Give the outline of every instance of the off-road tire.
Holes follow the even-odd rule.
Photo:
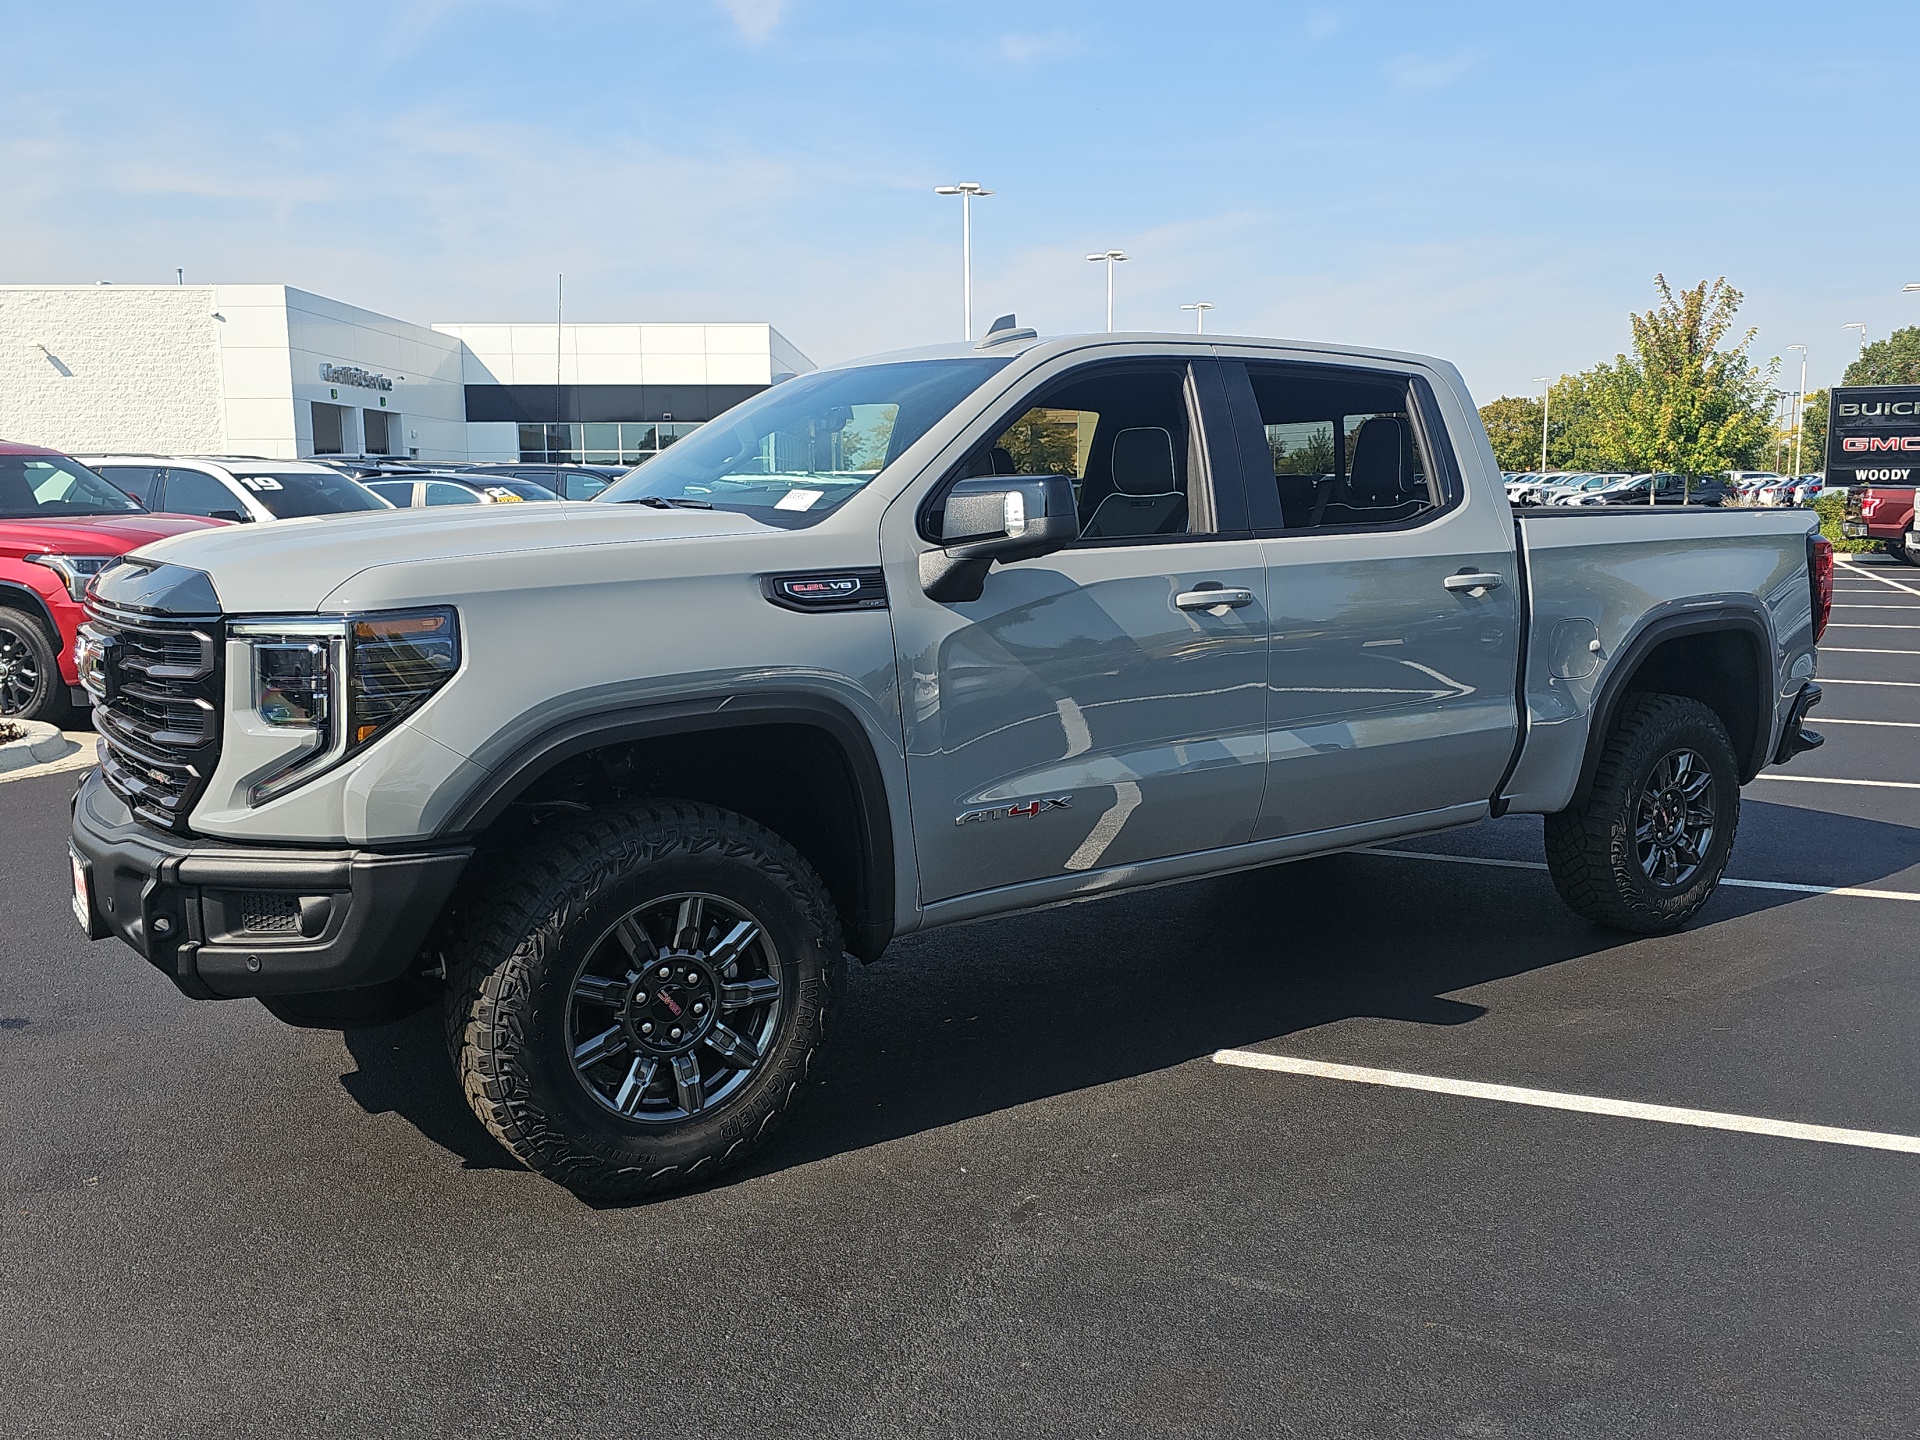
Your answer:
[[[382,984],[346,990],[266,997],[261,997],[261,1004],[283,1023],[302,1028],[341,1030],[365,1028],[391,1023],[418,1012],[441,998],[442,986],[423,976],[408,974]]]
[[[1584,802],[1545,818],[1545,852],[1549,871],[1561,899],[1579,915],[1608,927],[1639,933],[1660,933],[1678,929],[1710,898],[1721,877],[1734,842],[1739,815],[1739,772],[1732,745],[1718,716],[1696,700],[1664,694],[1634,694],[1620,705]],[[1643,791],[1662,759],[1684,748],[1704,759],[1712,779],[1713,834],[1696,872],[1682,886],[1657,885],[1642,871],[1634,834]]]
[[[620,1203],[712,1178],[742,1161],[772,1133],[801,1098],[844,999],[845,964],[840,923],[826,888],[811,866],[785,840],[742,816],[706,804],[661,800],[598,813],[517,856],[499,896],[477,908],[449,958],[447,1025],[458,1078],[474,1113],[509,1152],[530,1168],[591,1201]],[[617,919],[656,896],[690,891],[735,901],[761,918],[781,971],[782,999],[777,1024],[758,1067],[739,1091],[709,1109],[669,1125],[624,1120],[591,1096],[573,1066],[568,1018],[577,968]]]
[[[58,638],[49,635],[47,625],[36,614],[11,606],[0,606],[0,638],[24,645],[37,672],[38,684],[33,696],[17,708],[7,710],[8,699],[0,696],[0,717],[41,721],[64,727],[70,720],[73,709],[68,686],[58,670]]]

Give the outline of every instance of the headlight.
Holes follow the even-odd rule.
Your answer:
[[[459,666],[458,621],[453,608],[438,608],[336,618],[305,617],[241,622],[230,626],[230,633],[250,646],[253,708],[260,721],[273,728],[306,733],[306,744],[291,760],[253,786],[249,795],[254,805],[272,799],[330,769],[410,715],[450,679]]]
[[[87,587],[92,578],[119,557],[98,555],[69,555],[50,553],[26,555],[26,561],[47,567],[60,575],[73,599],[77,602],[85,601]]]

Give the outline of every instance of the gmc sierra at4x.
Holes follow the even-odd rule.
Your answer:
[[[787,379],[725,414],[585,503],[387,512],[182,535],[140,549],[94,579],[79,658],[102,744],[72,815],[74,906],[90,937],[119,936],[194,998],[257,997],[290,1023],[351,1024],[438,1002],[464,1094],[495,1137],[530,1168],[595,1199],[627,1199],[718,1173],[766,1138],[801,1093],[842,1001],[846,955],[870,961],[906,932],[1429,833],[1513,811],[1544,814],[1547,863],[1564,902],[1596,923],[1646,933],[1680,927],[1714,892],[1733,844],[1743,782],[1819,741],[1804,729],[1831,592],[1831,553],[1808,510],[1512,508],[1468,391],[1452,365],[1412,354],[1275,341],[1137,334],[1042,340],[1006,319],[981,342],[884,356]]]

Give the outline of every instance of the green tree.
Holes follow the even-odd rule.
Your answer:
[[[1803,473],[1821,473],[1825,467],[1825,454],[1830,404],[1830,390],[1823,388],[1810,393],[1805,397],[1802,412],[1801,460],[1800,468]],[[1783,469],[1793,465],[1790,435],[1789,447]]]
[[[1842,383],[1846,385],[1901,385],[1920,384],[1920,325],[1894,331],[1887,339],[1866,345],[1857,359],[1846,368]]]
[[[1724,346],[1743,296],[1723,278],[1675,292],[1662,274],[1654,277],[1660,302],[1647,312],[1631,316],[1633,353],[1564,380],[1554,389],[1557,410],[1563,386],[1568,392],[1567,428],[1563,435],[1569,462],[1582,468],[1611,466],[1703,476],[1730,468],[1753,468],[1766,459],[1774,437],[1771,388],[1778,361],[1764,371],[1746,354],[1756,332],[1749,328],[1736,343]]]
[[[1503,396],[1480,407],[1479,412],[1500,468],[1508,472],[1528,472],[1538,468],[1542,437],[1542,404],[1532,397]]]

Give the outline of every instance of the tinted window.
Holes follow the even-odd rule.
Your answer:
[[[429,506],[483,504],[479,495],[463,486],[446,482],[427,482],[424,487],[425,493],[424,504]]]
[[[966,467],[969,474],[1065,475],[1073,480],[1084,540],[1106,540],[1180,534],[1190,531],[1187,464],[1190,433],[1183,374],[1172,371],[1147,375],[1137,372],[1104,373],[1075,380],[1042,396],[1043,403],[1027,409]]]
[[[412,506],[413,482],[400,482],[396,481],[380,482],[367,482],[367,487],[397,507],[408,508]]]
[[[747,513],[768,523],[797,528],[840,506],[1007,361],[967,358],[894,363],[816,372],[777,384],[702,426],[604,491],[595,503],[632,503],[655,497]]]
[[[99,475],[72,460],[55,456],[0,455],[0,517],[9,519],[141,513],[142,507]]]
[[[148,504],[152,502],[161,467],[150,465],[99,466],[97,472],[117,487],[143,504]]]
[[[332,471],[305,471],[259,470],[236,474],[236,480],[277,518],[297,518],[386,508],[381,499],[357,481]]]
[[[1439,508],[1443,500],[1413,422],[1409,380],[1306,366],[1247,365],[1286,530],[1387,525],[1412,520]]]
[[[166,471],[160,508],[170,513],[204,516],[221,515],[227,517],[248,514],[245,504],[214,477],[203,472],[179,468],[170,468]]]

